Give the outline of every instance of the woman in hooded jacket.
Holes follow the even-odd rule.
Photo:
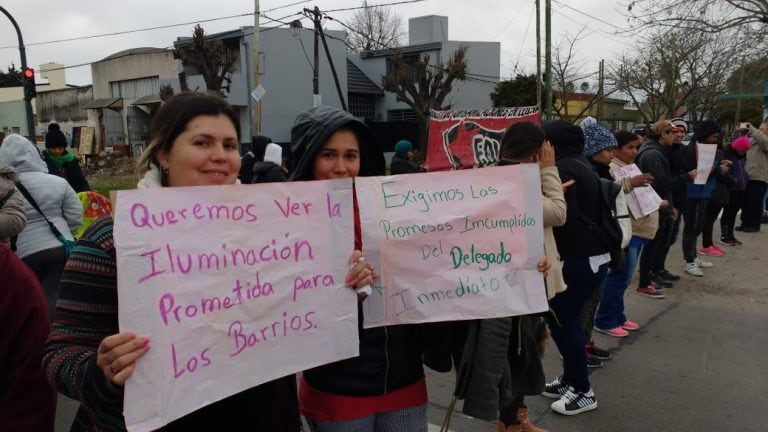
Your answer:
[[[427,431],[427,390],[422,364],[420,332],[414,326],[404,325],[366,329],[362,329],[362,311],[359,307],[360,356],[304,371],[301,381],[299,395],[301,411],[313,432],[326,432],[354,430],[364,432]],[[292,145],[298,162],[292,171],[292,180],[304,181],[377,175],[383,175],[385,171],[384,157],[378,144],[365,124],[346,112],[335,108],[319,106],[299,114],[291,131]],[[362,250],[359,216],[355,199],[355,250]],[[364,299],[363,294],[358,296],[361,303]],[[362,288],[363,282],[354,285]]]
[[[19,234],[24,228],[26,224],[26,217],[22,195],[15,189],[16,174],[12,167],[5,166],[0,166],[0,246],[11,247],[11,239]]]
[[[67,258],[63,241],[74,241],[72,233],[78,230],[82,222],[82,208],[76,193],[63,178],[49,175],[45,162],[41,158],[36,146],[22,136],[13,134],[6,137],[0,149],[0,165],[10,165],[17,173],[17,183],[26,189],[42,212],[42,214],[32,205],[28,199],[24,197],[24,208],[27,219],[26,227],[19,233],[16,244],[17,254],[34,272],[42,284],[49,307],[49,314],[53,315],[58,295],[60,278]],[[63,240],[57,237],[50,226],[49,220],[63,236]]]

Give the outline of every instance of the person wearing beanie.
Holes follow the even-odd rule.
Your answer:
[[[710,200],[718,181],[726,181],[730,162],[723,160],[722,150],[718,149],[711,171],[706,183],[701,185],[690,182],[686,186],[686,193],[687,199],[683,211],[684,224],[682,246],[685,263],[684,271],[692,276],[699,277],[704,275],[701,268],[710,268],[713,264],[699,259],[698,254],[721,257],[726,253],[718,247],[712,244],[711,229],[722,206],[718,203]],[[706,120],[696,127],[691,143],[685,151],[685,158],[688,169],[696,169],[698,162],[698,144],[718,144],[721,137],[720,126],[713,120]],[[697,255],[697,238],[704,232],[703,247],[699,249]]]
[[[412,152],[413,146],[411,142],[407,140],[400,140],[395,145],[395,154],[392,159],[390,167],[390,174],[405,174],[418,172],[418,167],[412,162],[413,154]]]
[[[672,287],[674,282],[680,279],[680,276],[670,271],[666,267],[666,259],[673,244],[675,244],[679,235],[683,210],[687,199],[685,187],[678,187],[671,192],[672,198],[676,215],[672,228],[671,236],[666,246],[660,251],[652,278],[653,283],[661,287]],[[683,141],[689,129],[687,122],[680,118],[674,118],[670,120],[674,129],[674,140],[671,146],[666,148],[671,172],[673,176],[680,176],[684,177],[688,170],[685,160]]]
[[[730,246],[735,246],[743,244],[734,236],[735,223],[736,217],[739,211],[744,212],[744,207],[746,195],[746,190],[749,180],[746,168],[746,156],[751,144],[749,137],[743,136],[734,140],[726,151],[726,156],[731,162],[731,166],[728,174],[735,182],[735,186],[728,191],[728,200],[725,206],[720,220],[721,234],[720,243]]]
[[[264,160],[253,163],[251,180],[246,183],[260,183],[283,182],[288,180],[286,173],[282,167],[282,147],[274,143],[270,143],[266,145],[264,153]]]
[[[83,173],[78,160],[74,153],[67,150],[67,140],[57,123],[50,123],[47,131],[45,135],[45,149],[42,153],[43,158],[47,165],[49,174],[56,175],[65,179],[75,191],[77,193],[92,190]]]
[[[678,216],[674,208],[673,196],[676,191],[685,188],[686,183],[693,180],[696,175],[696,170],[679,174],[672,174],[667,150],[674,144],[675,136],[675,128],[669,120],[660,120],[650,126],[648,139],[641,145],[636,157],[635,162],[641,172],[650,174],[653,178],[651,185],[662,200],[666,200],[672,205],[659,209],[658,228],[652,240],[642,249],[639,264],[639,283],[635,293],[648,297],[658,299],[665,297],[661,290],[661,286],[653,282],[653,276],[658,274],[664,269],[660,257],[669,244],[675,220]]]
[[[554,314],[546,317],[551,334],[563,359],[563,372],[557,379],[545,385],[543,395],[557,400],[550,407],[560,414],[573,415],[598,408],[597,402],[589,380],[585,347],[586,343],[581,318],[582,311],[595,290],[601,285],[606,275],[610,260],[608,248],[604,246],[584,219],[599,220],[600,200],[599,180],[583,153],[585,149],[585,135],[581,128],[563,120],[554,120],[543,125],[546,137],[554,147],[556,164],[562,183],[573,182],[564,192],[567,207],[565,225],[552,228],[563,266],[563,276],[568,288],[550,299],[550,307]]]
[[[241,157],[241,168],[238,177],[242,184],[249,184],[252,182],[252,178],[254,166],[257,161],[262,161],[264,157],[267,145],[272,142],[271,138],[262,135],[252,136],[250,149],[246,154]]]

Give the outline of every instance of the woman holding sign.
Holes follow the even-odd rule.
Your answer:
[[[362,311],[360,317],[360,356],[304,371],[299,394],[301,410],[313,432],[356,430],[366,432],[427,431],[426,409],[427,395],[421,355],[421,339],[419,330],[407,325],[362,329]],[[292,172],[292,180],[319,180],[384,174],[384,157],[376,141],[365,124],[346,112],[335,108],[320,106],[299,114],[292,129],[292,142],[298,162]],[[355,249],[361,249],[361,240],[359,218],[355,200]],[[371,281],[354,281],[356,287],[362,287]]]
[[[126,426],[123,416],[123,386],[133,373],[136,364],[151,347],[150,338],[118,329],[117,302],[117,272],[112,216],[105,216],[93,223],[81,238],[68,262],[62,278],[60,299],[54,319],[53,329],[45,346],[43,364],[50,381],[58,391],[81,402],[72,430],[124,430]],[[151,140],[138,165],[138,171],[143,177],[137,187],[146,188],[236,184],[240,166],[239,147],[239,115],[224,99],[208,94],[187,92],[172,97],[160,107],[153,119],[150,131]],[[164,426],[161,430],[238,430],[245,424],[250,430],[267,431],[297,431],[301,429],[296,392],[295,376],[291,375],[247,390],[207,406]],[[362,264],[350,270],[350,277],[357,277],[364,272],[370,282],[369,270]]]

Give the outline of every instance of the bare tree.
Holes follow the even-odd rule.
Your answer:
[[[742,27],[750,27],[756,29],[765,29],[768,24],[768,1],[762,0],[689,0],[684,1],[676,0],[631,0],[625,3],[628,17],[640,23],[693,30],[702,30],[706,32],[719,32],[724,30]]]
[[[575,87],[575,82],[582,73],[584,66],[584,61],[577,58],[574,53],[578,42],[584,38],[585,29],[583,27],[575,36],[565,33],[555,45],[554,56],[552,64],[554,98],[553,109],[558,117],[563,118],[569,118],[569,106],[568,101],[574,93]]]
[[[221,40],[215,39],[207,40],[203,29],[198,23],[193,32],[193,36],[190,43],[174,49],[174,58],[181,60],[183,64],[194,66],[204,78],[208,91],[217,92],[224,96],[223,90],[229,91],[229,85],[231,81],[231,76],[235,69],[235,65],[238,60],[238,52],[228,49]],[[186,90],[185,82],[181,89]]]
[[[398,101],[406,103],[414,112],[417,117],[419,125],[419,150],[423,152],[426,148],[430,110],[447,110],[451,108],[451,103],[446,104],[445,100],[452,90],[452,83],[457,80],[464,81],[467,75],[467,55],[468,47],[462,46],[451,54],[448,60],[444,65],[430,65],[430,56],[425,53],[407,62],[399,51],[389,58],[393,65],[393,72],[382,77],[382,86],[384,90],[395,94]]]
[[[368,6],[367,0],[362,2],[363,8],[356,11],[349,25],[350,31],[347,36],[347,47],[350,52],[371,51],[397,47],[406,34],[403,28],[401,17],[387,6]]]

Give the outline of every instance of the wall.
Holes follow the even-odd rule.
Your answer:
[[[171,51],[154,52],[150,53],[133,50],[137,53],[129,56],[126,51],[114,54],[114,56],[126,55],[119,58],[106,59],[92,64],[91,69],[94,99],[107,98],[111,97],[110,82],[121,81],[154,76],[158,76],[162,85],[168,82],[177,81],[179,68],[177,60],[173,59]],[[158,47],[150,50],[160,50]]]
[[[6,101],[0,102],[0,131],[4,131],[6,135],[12,133],[18,133],[25,136],[29,136],[27,129],[25,109],[25,105],[23,100],[18,100],[14,101]],[[18,131],[14,129],[18,127]]]

